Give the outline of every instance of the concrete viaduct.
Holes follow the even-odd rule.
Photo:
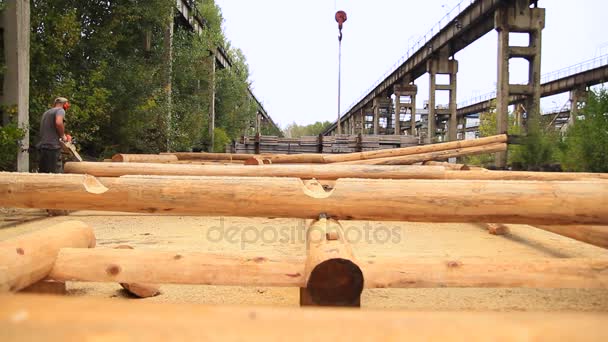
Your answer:
[[[497,122],[498,133],[506,133],[508,125],[508,108],[511,96],[525,96],[525,106],[528,118],[539,118],[541,91],[540,82],[541,38],[545,23],[545,9],[537,7],[538,0],[472,0],[470,4],[433,35],[419,44],[420,48],[414,52],[400,65],[343,115],[339,123],[335,123],[323,133],[326,135],[344,132],[357,133],[357,127],[361,131],[365,126],[367,117],[372,117],[373,134],[380,134],[380,120],[392,121],[391,109],[392,105],[391,95],[395,95],[395,106],[401,115],[410,114],[411,120],[409,134],[416,134],[415,129],[416,106],[415,99],[418,88],[412,83],[425,73],[429,74],[428,128],[425,141],[431,143],[436,141],[436,128],[439,123],[448,121],[448,141],[456,140],[458,122],[456,98],[458,62],[454,59],[454,55],[493,29],[498,31],[498,73],[496,106],[498,115]],[[529,63],[529,80],[526,85],[509,84],[509,62],[510,58],[525,58]],[[529,34],[529,46],[510,46],[509,39],[509,32],[525,33]],[[448,91],[450,100],[447,108],[437,108],[435,99],[436,91]],[[496,164],[500,167],[506,165],[506,153],[497,153]],[[395,120],[392,134],[402,134],[401,120]],[[436,75],[449,75],[449,84],[438,84]]]

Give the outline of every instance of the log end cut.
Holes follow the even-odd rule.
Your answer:
[[[313,303],[317,305],[328,306],[344,306],[359,305],[360,298],[364,285],[364,280],[362,271],[355,263],[348,259],[337,258],[324,261],[314,267],[309,277],[307,284],[307,290]]]

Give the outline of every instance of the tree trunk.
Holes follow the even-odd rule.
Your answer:
[[[89,248],[95,246],[95,237],[92,229],[83,222],[75,221],[67,221],[32,233],[0,242],[0,268],[5,267],[6,283],[10,291],[19,291],[44,279],[51,271],[60,248],[66,247]]]
[[[0,173],[0,206],[9,207],[112,211],[220,216],[317,218],[322,212],[335,219],[434,222],[491,222],[556,225],[608,225],[608,182],[596,181],[560,182],[520,181],[479,181],[338,179],[332,191],[307,186],[310,182],[294,178],[128,176],[117,178],[97,178],[85,175],[52,175],[13,173]]]

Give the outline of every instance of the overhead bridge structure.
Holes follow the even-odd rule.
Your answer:
[[[508,120],[507,113],[510,96],[515,95],[524,95],[529,118],[540,116],[540,60],[542,31],[545,24],[545,9],[538,7],[538,0],[473,0],[460,3],[447,18],[418,42],[412,51],[405,56],[391,72],[386,75],[368,92],[345,112],[339,121],[330,126],[323,134],[328,135],[335,134],[339,124],[342,131],[350,134],[362,132],[364,127],[371,126],[374,134],[405,134],[402,123],[407,114],[410,118],[408,134],[424,136],[427,143],[437,141],[437,124],[443,122],[448,122],[448,140],[456,140],[458,122],[456,98],[458,63],[453,56],[492,30],[498,30],[498,73],[497,91],[498,133],[506,133]],[[416,132],[415,126],[416,110],[415,98],[418,90],[413,82],[425,73],[429,74],[428,128],[426,132]],[[529,82],[524,85],[509,84],[509,62],[510,58],[525,58],[529,63]],[[528,46],[510,46],[509,39],[509,32],[527,33],[530,37]],[[437,109],[435,98],[437,91],[448,91],[450,100],[447,108]],[[506,162],[506,153],[501,153],[497,155],[497,166],[503,166]],[[440,85],[437,81],[437,75],[449,75],[449,83]],[[395,95],[395,110],[397,119],[393,121],[392,102],[392,95]],[[387,123],[381,132],[379,124],[381,120]]]
[[[546,75],[541,78],[544,82],[541,86],[541,97],[545,97],[563,93],[570,92],[571,96],[571,101],[579,100],[584,97],[588,87],[608,82],[608,54]],[[492,107],[496,100],[496,92],[492,92],[469,100],[463,103],[459,104],[457,112],[459,117],[474,114],[478,114],[486,111]],[[510,96],[509,101],[511,105],[520,103],[526,98],[523,96]],[[576,105],[571,108],[576,108]]]

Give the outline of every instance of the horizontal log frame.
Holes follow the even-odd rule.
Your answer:
[[[305,261],[301,259],[272,260],[264,257],[241,257],[190,252],[182,253],[148,250],[82,249],[66,248],[60,251],[49,279],[60,281],[106,282],[130,282],[167,284],[250,286],[304,287],[306,282],[305,273]],[[446,287],[507,288],[523,287],[530,288],[608,288],[608,259],[595,260],[586,258],[558,259],[545,258],[523,261],[513,260],[499,261],[483,258],[409,258],[402,261],[376,259],[358,261],[363,273],[365,288],[441,288]]]

